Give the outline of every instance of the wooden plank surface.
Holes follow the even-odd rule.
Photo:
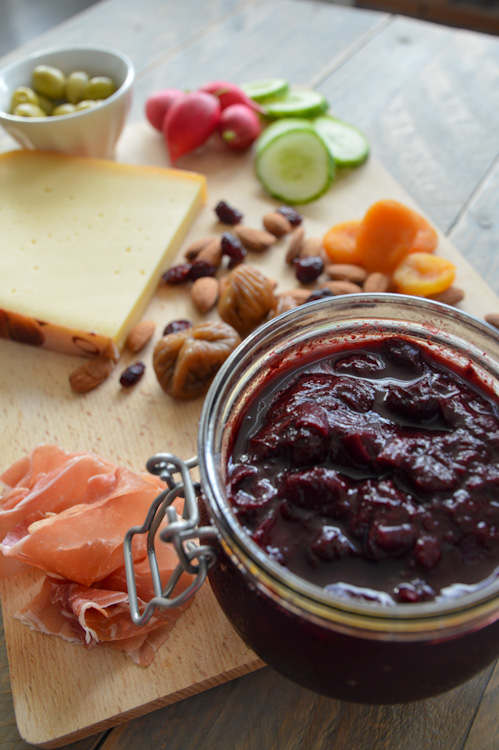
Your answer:
[[[40,586],[40,575],[25,574],[0,583],[15,708],[20,733],[27,741],[44,746],[55,746],[85,736],[215,685],[261,666],[259,660],[238,640],[216,604],[208,587],[204,587],[148,670],[140,669],[119,653],[95,649],[89,652],[29,630],[12,617]],[[68,450],[96,450],[100,455],[140,471],[151,454],[165,449],[186,458],[196,453],[197,426],[202,400],[175,402],[162,392],[150,366],[151,348],[141,357],[149,364],[147,375],[132,392],[123,393],[118,384],[119,373],[133,357],[125,353],[115,372],[98,390],[82,396],[71,393],[66,378],[77,359],[7,341],[0,341],[0,359],[9,364],[0,375],[3,423],[13,436],[2,454],[6,467],[40,442],[55,442]],[[266,196],[253,174],[252,153],[235,157],[215,141],[200,153],[184,158],[184,168],[200,170],[208,179],[208,200],[186,241],[215,233],[217,225],[212,206],[227,197],[244,212],[246,225],[259,227],[263,216],[276,202]],[[332,223],[361,216],[378,198],[395,198],[412,205],[412,200],[373,157],[364,167],[343,175],[322,200],[303,208],[307,236],[321,236]],[[130,163],[168,165],[167,154],[161,137],[144,122],[129,126],[120,142],[117,158]],[[438,252],[452,259],[458,267],[457,284],[467,291],[462,307],[481,316],[499,303],[494,293],[442,235]],[[157,321],[156,341],[165,324],[176,317],[198,319],[185,289],[159,289],[144,317]],[[295,286],[294,274],[284,261],[285,241],[281,239],[265,256],[253,255],[249,260],[279,282],[278,291]],[[72,693],[71,683],[76,677],[79,689]],[[71,682],[59,677],[70,674]]]
[[[182,67],[174,61],[180,55],[189,75],[197,83],[194,52],[203,52],[203,80],[223,74],[232,66],[245,79],[284,71],[293,80],[321,88],[340,115],[357,123],[368,132],[374,152],[408,192],[495,290],[499,291],[497,244],[498,173],[497,112],[499,46],[497,40],[428,24],[302,0],[270,0],[266,3],[228,2],[183,4],[145,0],[138,6],[130,0],[105,0],[94,9],[33,41],[32,49],[67,40],[107,44],[112,37],[133,59],[138,71],[132,122],[142,119],[141,104],[157,83],[170,85],[174,72],[182,82]],[[409,706],[377,708],[350,706],[318,697],[289,683],[267,668],[133,720],[113,730],[71,745],[79,750],[96,747],[138,749],[144,748],[259,748],[368,748],[394,750],[401,748],[495,748],[498,707],[497,671],[488,670],[450,694]],[[6,661],[1,661],[0,746],[15,750],[28,748],[15,727]],[[15,428],[24,426],[37,402],[27,389],[22,390]],[[151,447],[146,419],[137,426],[146,449]],[[119,454],[126,452],[119,425],[115,428]],[[318,20],[336,42],[327,51],[327,34],[317,30]],[[293,20],[294,11],[308,6],[308,16],[298,10],[299,26]],[[2,136],[0,149],[8,149],[9,139]],[[244,38],[256,28],[251,45]],[[247,66],[238,52],[241,48],[249,60]],[[279,44],[271,45],[272,35],[277,36]],[[315,34],[319,34],[316,56]]]
[[[499,34],[499,6],[492,0],[433,0],[424,4],[419,0],[358,0],[355,5],[362,8],[372,8],[393,13],[401,13],[430,21],[462,27],[493,34]]]

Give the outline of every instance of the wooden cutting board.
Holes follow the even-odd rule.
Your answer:
[[[149,668],[139,668],[123,654],[97,648],[90,651],[32,631],[12,617],[40,586],[41,575],[34,571],[0,583],[0,589],[15,711],[20,734],[27,742],[44,747],[58,747],[259,668],[263,663],[242,644],[218,607],[208,584],[199,592],[192,607],[183,616]],[[69,389],[68,375],[81,361],[71,357],[0,339],[0,413],[2,417],[2,471],[40,442],[54,442],[69,451],[88,450],[141,472],[148,458],[156,452],[170,451],[185,459],[196,453],[196,438],[202,399],[187,403],[175,402],[163,393],[157,382],[151,364],[153,346],[167,323],[176,318],[198,319],[185,288],[159,288],[144,317],[157,321],[156,336],[140,357],[147,365],[146,375],[137,387],[126,392],[119,385],[119,374],[134,359],[125,353],[109,380],[94,392],[77,396]],[[234,155],[221,146],[210,143],[210,147],[183,160],[182,167],[207,174],[209,199],[186,241],[221,231],[212,208],[223,198],[243,211],[247,226],[260,227],[263,214],[279,204],[263,192],[254,176],[252,154]],[[306,236],[321,236],[332,223],[361,217],[373,201],[390,197],[418,207],[373,157],[362,168],[341,176],[326,196],[303,209]],[[499,299],[443,235],[438,252],[458,265],[457,285],[465,290],[466,296],[460,307],[480,317],[499,308]],[[163,139],[145,123],[129,125],[121,139],[116,158],[123,162],[168,166]],[[248,259],[278,281],[280,291],[297,285],[291,271],[284,261],[286,241],[281,239],[267,254]]]

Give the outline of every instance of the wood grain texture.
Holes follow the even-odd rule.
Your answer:
[[[441,26],[400,18],[386,27],[328,79],[321,82],[320,87],[340,116],[357,124],[367,132],[377,155],[394,176],[424,209],[443,232],[449,231],[499,155],[497,132],[499,124],[499,40],[493,37],[479,36],[466,31],[449,31]]]
[[[462,750],[497,750],[499,734],[499,712],[497,708],[499,701],[499,662],[497,662],[494,670],[488,682],[465,744]]]
[[[495,290],[499,292],[499,255],[497,251],[499,244],[499,167],[496,160],[493,165],[471,198],[467,208],[459,217],[450,234],[453,242],[473,265]]]
[[[131,58],[138,72],[164,55],[173,54],[190,38],[206,31],[214,23],[239,7],[249,5],[251,0],[219,0],[209,3],[193,0],[181,3],[170,0],[163,2],[156,0],[146,0],[138,4],[132,0],[103,0],[103,1],[32,40],[5,56],[3,60],[8,61],[20,55],[54,46],[87,45],[117,46],[125,54]]]
[[[359,11],[309,0],[230,1],[176,3],[172,0],[106,0],[25,46],[23,50],[68,43],[114,44],[131,56],[138,72],[132,121],[147,144],[156,136],[141,122],[144,99],[155,87],[198,83],[234,71],[235,80],[283,74],[296,83],[316,86],[327,95],[338,114],[362,127],[370,137],[375,157],[380,159],[408,194],[452,241],[471,265],[462,265],[464,278],[480,274],[492,288],[483,299],[472,295],[466,300],[472,312],[485,313],[499,290],[497,255],[498,150],[497,115],[499,40],[370,11]],[[163,748],[212,750],[256,749],[365,750],[496,750],[498,729],[498,670],[490,668],[452,693],[408,706],[380,707],[354,706],[322,698],[289,683],[267,667],[70,745],[73,750]],[[194,438],[183,424],[198,418],[197,404],[176,410],[167,424],[157,407],[154,379],[148,378],[138,393],[118,394],[115,389],[118,372],[96,399],[77,400],[65,391],[66,378],[75,363],[59,355],[39,352],[5,341],[6,348],[0,352],[0,419],[10,427],[1,444],[7,454],[28,450],[38,436],[85,445],[90,434],[95,451],[106,451],[99,427],[114,410],[120,413],[109,433],[112,459],[136,461],[136,443],[140,443],[140,465],[157,447],[154,435],[161,434],[161,450],[177,432],[181,444]],[[0,641],[0,746],[9,750],[28,750],[15,725],[5,645]],[[177,313],[189,312],[179,294],[169,301],[161,291],[154,302],[154,314],[165,323],[172,303]],[[27,374],[44,370],[58,374],[59,391],[45,381],[36,391],[27,381]],[[22,374],[13,405],[4,398],[4,383]],[[335,190],[327,207],[331,221],[346,208]],[[78,424],[66,425],[61,418],[71,408],[78,416]],[[312,228],[322,225],[313,205],[308,218]],[[0,150],[6,150],[13,144],[7,136],[0,134]],[[135,399],[142,400],[141,414],[136,416]],[[382,178],[377,184],[381,192],[387,184]],[[51,416],[41,412],[40,398]],[[131,161],[141,157],[132,148]]]
[[[238,640],[213,599],[209,587],[204,587],[172,632],[170,638],[147,671],[138,668],[121,654],[97,649],[88,652],[28,630],[12,617],[39,587],[41,576],[27,574],[0,582],[12,686],[20,735],[34,744],[51,747],[109,727],[185,697],[260,666],[254,655]],[[131,393],[123,393],[118,384],[119,373],[134,356],[125,354],[111,377],[98,390],[82,396],[71,393],[66,378],[76,359],[6,341],[0,341],[0,356],[10,365],[0,373],[3,419],[13,437],[2,453],[7,466],[40,442],[55,442],[69,450],[91,450],[140,471],[151,454],[166,449],[186,458],[196,453],[197,427],[202,400],[176,402],[163,394],[150,367],[151,344],[142,357],[149,365],[147,375]],[[213,205],[230,194],[232,203],[244,211],[246,226],[261,226],[262,217],[274,203],[263,193],[252,174],[252,154],[241,155],[234,166],[233,154],[214,144],[202,153],[184,158],[184,168],[196,168],[207,176],[209,199],[185,242],[217,232]],[[302,209],[307,236],[321,236],[329,225],[347,216],[361,216],[380,194],[411,204],[411,198],[399,187],[374,157],[364,167],[343,176],[324,199]],[[143,122],[129,125],[119,145],[118,159],[132,163],[167,165],[167,156],[161,138]],[[442,235],[438,252],[452,259],[458,267],[458,284],[467,291],[462,307],[481,315],[499,302],[496,295]],[[165,324],[176,317],[197,319],[189,296],[184,288],[159,289],[144,317],[157,322],[156,340]],[[284,262],[285,239],[280,241],[266,254],[252,256],[250,260],[285,289],[296,285],[292,271]],[[77,678],[78,690],[71,691],[69,682],[54,676],[66,674]],[[48,672],[39,665],[56,665]]]
[[[105,750],[117,750],[126,745],[129,750],[139,750],[141,739],[147,730],[150,746],[160,750],[183,747],[178,737],[186,736],[184,726],[191,724],[189,740],[197,750],[263,750],[325,750],[347,748],[364,750],[460,750],[460,737],[467,732],[474,715],[474,696],[482,692],[492,667],[465,685],[443,696],[412,704],[389,706],[363,706],[332,700],[300,688],[282,677],[268,667],[181,703],[156,711],[153,723],[144,717],[114,730],[104,744]]]
[[[360,41],[370,36],[383,22],[378,14],[363,12],[353,15],[346,8],[334,8],[334,23],[331,16],[331,8],[323,3],[314,1],[292,0],[284,5],[278,0],[257,0],[239,8],[224,18],[210,32],[193,36],[173,55],[169,54],[158,60],[154,66],[143,71],[138,78],[131,115],[131,121],[143,119],[144,102],[151,91],[167,87],[197,87],[210,80],[225,80],[230,69],[230,79],[241,84],[248,80],[279,76],[285,77],[296,86],[309,86],[317,71],[332,64],[338,65]],[[282,54],[286,48],[292,54]],[[313,38],[313,55],[310,43]]]
[[[434,0],[424,3],[419,0],[361,0],[355,3],[357,7],[373,8],[394,13],[400,13],[435,22],[472,29],[483,32],[495,34],[499,33],[499,9],[496,2],[484,0],[445,0]]]

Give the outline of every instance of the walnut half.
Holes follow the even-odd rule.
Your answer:
[[[218,370],[240,342],[240,336],[232,327],[223,322],[205,321],[194,326],[163,337],[156,345],[153,355],[153,365],[158,381],[165,392],[176,399],[188,399],[197,397],[205,393]]]

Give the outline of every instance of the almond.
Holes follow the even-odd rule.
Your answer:
[[[295,259],[300,255],[301,251],[304,241],[305,236],[303,227],[299,226],[300,227],[295,228],[291,234],[287,250],[285,259],[288,264],[292,265]]]
[[[197,257],[200,251],[211,241],[217,238],[211,237],[204,237],[195,240],[189,244],[186,249],[184,254],[187,260],[192,260]]]
[[[19,313],[5,312],[8,333],[7,337],[19,342],[35,346],[42,346],[45,341],[45,336],[41,324],[30,317]]]
[[[201,314],[205,314],[215,306],[219,296],[219,281],[214,277],[207,277],[209,276],[196,279],[191,286],[191,297],[194,304],[197,309]]]
[[[266,230],[275,236],[278,237],[288,234],[292,231],[292,226],[288,219],[282,214],[277,211],[268,213],[263,218],[263,224]]]
[[[120,353],[115,343],[110,338],[106,344],[104,348],[100,351],[99,355],[111,360],[115,363],[117,362],[120,356]]]
[[[200,250],[196,257],[196,260],[203,260],[213,264],[217,268],[219,267],[222,259],[222,252],[221,239],[218,237],[214,237]]]
[[[97,387],[108,378],[114,367],[114,362],[107,357],[101,356],[89,360],[72,372],[69,378],[70,385],[72,390],[77,393],[85,393]]]
[[[499,329],[499,313],[492,313],[485,315],[485,321],[494,327]]]
[[[296,303],[298,305],[302,304],[307,301],[311,293],[310,289],[298,288],[288,290],[282,293],[280,296],[292,298]]]
[[[315,257],[321,257],[323,253],[323,249],[322,240],[317,237],[311,237],[304,240],[303,244],[300,251],[300,257],[304,257],[308,256]]]
[[[365,281],[369,273],[361,266],[353,264],[339,263],[334,264],[330,264],[326,266],[325,270],[331,279],[336,280],[348,281],[362,285]]]
[[[370,293],[383,293],[389,290],[390,282],[390,277],[380,272],[371,272],[367,277],[363,285],[363,291]]]
[[[250,251],[261,253],[267,250],[270,246],[276,242],[276,237],[268,231],[241,226],[235,226],[234,231],[245,248]]]
[[[459,303],[464,298],[465,294],[463,290],[457,287],[452,286],[438,294],[431,296],[431,299],[440,302],[453,306]]]
[[[155,324],[153,321],[143,320],[133,327],[130,331],[127,338],[126,345],[131,352],[136,353],[142,350],[150,340],[154,332]]]
[[[362,288],[357,284],[347,281],[337,280],[333,280],[322,284],[320,288],[326,288],[330,290],[333,295],[349,294],[362,292]]]

